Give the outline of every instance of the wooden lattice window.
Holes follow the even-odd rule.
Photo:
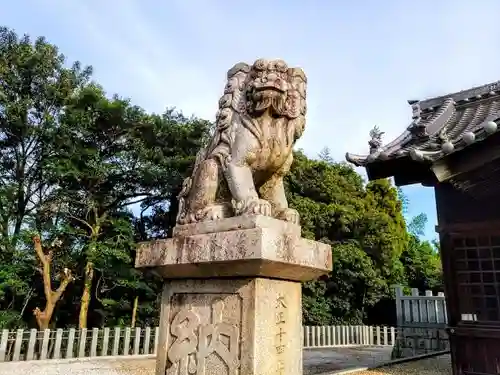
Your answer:
[[[453,241],[453,254],[457,279],[457,283],[458,301],[461,315],[463,321],[495,322],[496,323],[500,321],[500,236],[478,236],[457,237]]]

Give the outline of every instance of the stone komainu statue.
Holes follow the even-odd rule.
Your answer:
[[[299,224],[299,215],[295,210],[288,208],[283,182],[284,175],[289,171],[293,158],[292,149],[296,140],[302,135],[305,125],[306,103],[306,77],[301,68],[289,68],[284,61],[259,59],[251,66],[244,63],[237,64],[227,72],[227,83],[223,95],[219,101],[219,110],[216,117],[216,129],[207,146],[198,152],[191,177],[185,179],[179,198],[178,224],[184,224],[217,219],[246,214],[259,214],[269,216]]]

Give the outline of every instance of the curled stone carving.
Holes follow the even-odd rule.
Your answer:
[[[305,125],[306,103],[306,77],[301,68],[289,68],[284,61],[259,59],[251,66],[245,63],[239,63],[229,70],[223,96],[219,99],[219,109],[216,116],[216,129],[207,146],[200,150],[197,156],[192,175],[184,181],[182,190],[179,196],[179,211],[177,217],[177,224],[185,224],[203,221],[220,219],[237,215],[256,214],[270,216],[298,224],[299,216],[295,210],[288,208],[283,185],[283,177],[289,170],[293,157],[292,148],[298,138],[302,135]]]
[[[168,351],[167,355],[172,366],[167,370],[166,375],[207,375],[206,359],[211,355],[215,353],[225,364],[228,375],[236,375],[240,366],[239,347],[239,327],[223,322],[224,301],[215,299],[212,303],[211,323],[205,325],[199,315],[188,308],[181,309],[174,317],[169,328],[174,340]],[[227,344],[223,343],[225,337]]]

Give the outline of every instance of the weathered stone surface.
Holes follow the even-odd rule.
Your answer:
[[[160,275],[167,278],[247,277],[245,276],[268,277],[298,281],[310,280],[330,271],[332,266],[332,253],[329,245],[301,238],[296,227],[275,219],[254,217],[240,222],[247,224],[250,229],[242,229],[175,237],[141,244],[138,249],[136,260],[136,268],[151,267]],[[192,226],[186,233],[197,233]],[[198,224],[202,230],[206,229],[205,224]],[[222,223],[221,227],[226,227],[227,223]],[[216,230],[215,226],[210,229]]]
[[[299,225],[284,221],[275,219],[271,217],[260,215],[243,215],[230,218],[211,221],[207,221],[196,223],[175,226],[173,230],[173,237],[179,237],[192,235],[213,233],[247,229],[264,228],[274,229],[275,230],[282,233],[288,233],[296,235],[300,237],[301,233],[301,228]]]
[[[170,375],[203,374],[208,375],[302,375],[301,283],[257,278],[230,280],[174,280],[166,282],[162,299],[161,324],[156,373]]]
[[[213,220],[247,214],[260,214],[277,218],[299,224],[299,216],[297,211],[288,207],[283,184],[283,178],[289,170],[293,159],[293,147],[297,139],[302,135],[305,125],[306,103],[306,77],[301,68],[289,68],[284,61],[259,59],[251,66],[245,63],[237,64],[227,72],[227,83],[219,103],[214,134],[207,146],[199,151],[192,175],[184,181],[182,190],[179,196],[179,210],[176,223],[183,224]]]

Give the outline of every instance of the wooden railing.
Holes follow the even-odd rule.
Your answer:
[[[9,361],[43,360],[54,359],[135,355],[144,356],[155,356],[158,342],[159,328],[117,328],[96,328],[89,330],[63,329],[39,331],[35,329],[27,330],[20,329],[15,331],[3,330],[0,334],[0,362]],[[305,349],[350,346],[393,346],[395,341],[395,329],[391,327],[345,326],[326,326],[316,327],[304,326],[303,331],[303,343]]]
[[[427,290],[422,293],[417,289],[411,289],[410,295],[406,295],[402,287],[398,286],[395,289],[395,293],[397,320],[397,336],[393,353],[393,357],[400,358],[440,351],[449,349],[449,341],[446,329],[448,321],[446,309],[446,301],[444,293],[440,292],[434,295],[432,291]]]
[[[405,295],[401,286],[395,287],[396,306],[398,325],[407,327],[414,325],[421,328],[427,325],[432,328],[439,326],[444,328],[447,324],[446,302],[444,293],[440,292],[434,296],[432,292],[428,290],[423,293],[426,295],[420,295],[419,289],[411,288],[411,295]]]

